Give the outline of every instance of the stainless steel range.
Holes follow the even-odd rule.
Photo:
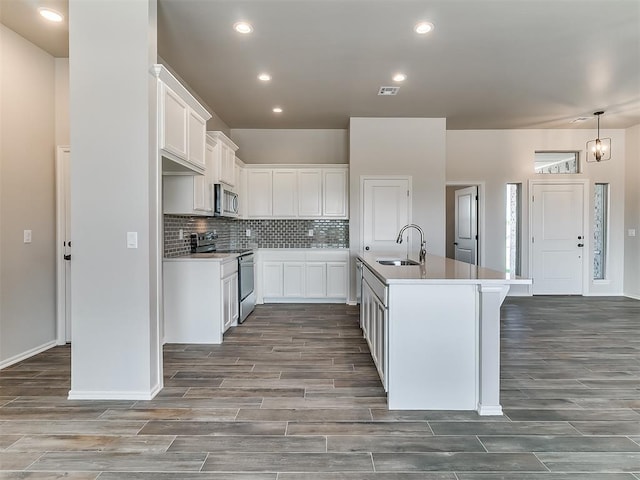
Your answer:
[[[256,304],[256,298],[254,276],[254,252],[249,249],[217,249],[215,241],[218,237],[214,232],[204,232],[191,235],[191,249],[193,254],[220,253],[227,253],[238,254],[238,275],[239,309],[239,317],[238,322],[242,323],[254,309]]]

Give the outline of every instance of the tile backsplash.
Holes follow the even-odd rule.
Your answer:
[[[349,220],[322,219],[312,220],[247,220],[216,217],[196,217],[177,215],[164,215],[164,257],[173,257],[190,254],[190,234],[215,230],[218,236],[217,248],[221,249],[250,247],[255,248],[348,248],[348,234]],[[183,239],[179,238],[181,229],[183,233]],[[309,230],[313,230],[313,235],[309,236]],[[249,230],[250,236],[246,235]]]

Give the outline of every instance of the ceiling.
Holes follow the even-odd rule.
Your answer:
[[[231,128],[348,128],[348,117],[447,117],[447,129],[567,128],[595,128],[594,110],[606,110],[601,120],[601,128],[624,128],[640,123],[640,1],[636,0],[295,0],[158,0],[158,53]],[[41,0],[2,0],[2,22],[56,56],[67,56],[66,24],[56,30],[31,14]],[[436,30],[420,37],[412,29],[419,20],[433,21]],[[255,30],[249,35],[240,35],[231,28],[239,20],[249,21]],[[377,96],[379,86],[401,85],[397,96]],[[390,79],[395,72],[404,72],[408,79],[399,85]],[[273,79],[267,83],[256,80],[259,72],[269,72]],[[59,5],[64,14],[67,9],[67,0],[48,0]],[[273,106],[283,107],[283,114],[273,114]],[[578,117],[588,117],[583,123],[569,123]]]

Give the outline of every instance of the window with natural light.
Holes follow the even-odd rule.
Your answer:
[[[600,183],[596,183],[594,190],[594,235],[593,240],[594,244],[593,249],[594,253],[593,262],[593,280],[604,280],[606,277],[606,268],[608,225],[609,186],[610,184]]]
[[[508,183],[506,191],[506,272],[516,275],[521,275],[521,184],[517,183]]]

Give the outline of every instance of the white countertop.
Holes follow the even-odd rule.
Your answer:
[[[379,259],[400,259],[397,253],[386,254],[378,252],[374,253],[363,252],[357,255],[378,278],[387,284],[420,284],[424,283],[439,284],[531,284],[531,280],[506,273],[497,271],[434,255],[427,254],[425,265],[405,266],[388,266],[377,263]]]

